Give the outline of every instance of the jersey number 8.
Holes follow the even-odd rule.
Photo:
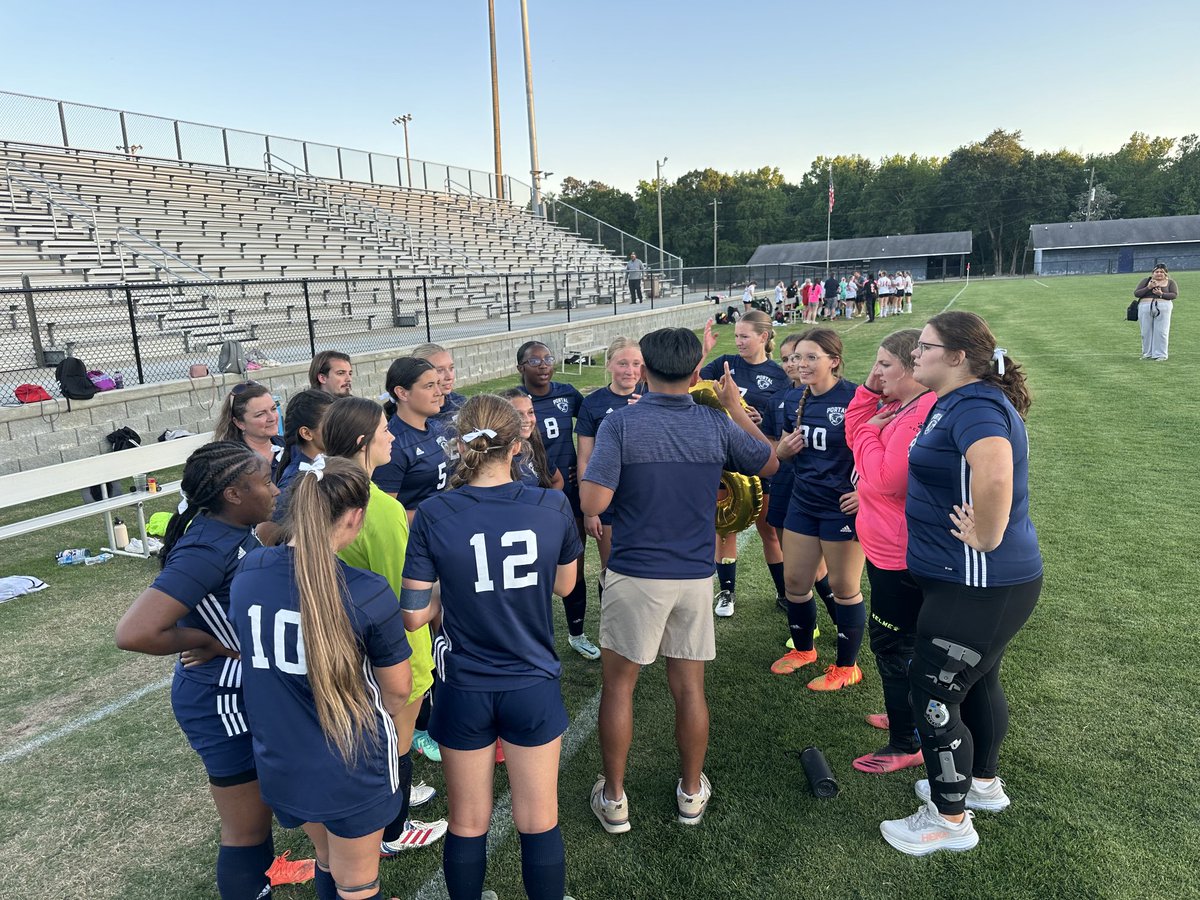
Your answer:
[[[546,439],[551,440],[558,438],[560,433],[558,421],[556,417],[550,417],[543,420]]]
[[[538,573],[534,571],[521,575],[517,575],[517,567],[533,565],[537,560],[537,535],[533,530],[507,531],[500,536],[500,546],[506,548],[523,545],[526,552],[510,554],[503,559],[503,589],[517,589],[538,585]],[[489,565],[486,550],[486,535],[481,532],[473,535],[468,543],[474,548],[477,577],[474,586],[475,592],[487,592],[495,590],[495,584],[490,576]]]

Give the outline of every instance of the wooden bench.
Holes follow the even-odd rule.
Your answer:
[[[207,433],[171,441],[154,443],[130,449],[100,454],[86,459],[0,476],[0,509],[15,507],[65,493],[100,485],[103,494],[107,495],[107,484],[181,465],[196,449],[212,440],[212,433]],[[137,491],[82,504],[74,507],[0,526],[0,540],[18,536],[96,515],[103,515],[106,525],[108,545],[100,549],[106,552],[140,558],[150,557],[143,502],[178,493],[181,482],[159,483],[159,492]],[[115,548],[112,512],[126,507],[136,507],[143,553],[133,553]]]
[[[564,365],[571,364],[565,359],[573,354],[578,354],[577,366],[578,370],[577,374],[582,374],[583,365],[593,366],[591,358],[594,354],[606,354],[607,347],[597,343],[592,330],[582,330],[568,333],[564,345]]]

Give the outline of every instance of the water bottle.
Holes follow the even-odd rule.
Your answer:
[[[113,523],[113,532],[115,549],[123,549],[128,545],[129,541],[128,529],[124,522],[120,519],[116,518]]]
[[[114,376],[114,384],[116,389],[122,389],[124,386],[124,381],[122,372],[118,370]]]

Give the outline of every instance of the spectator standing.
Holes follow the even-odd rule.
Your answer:
[[[1169,278],[1166,265],[1157,264],[1150,276],[1142,280],[1134,291],[1134,295],[1138,300],[1138,318],[1142,341],[1142,359],[1167,361],[1169,334],[1174,301],[1178,296],[1177,282]]]
[[[629,261],[626,265],[626,271],[630,295],[630,303],[643,303],[643,294],[641,284],[646,265],[637,257],[636,253],[631,253]]]

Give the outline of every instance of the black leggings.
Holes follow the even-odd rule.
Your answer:
[[[868,560],[866,565],[871,591],[869,630],[871,649],[875,656],[881,680],[885,709],[889,719],[890,746],[912,754],[921,748],[916,734],[909,689],[909,665],[913,655],[916,639],[916,625],[923,598],[921,589],[907,569],[887,570],[876,567]]]
[[[978,588],[917,577],[925,598],[917,622],[916,645],[910,672],[911,697],[934,802],[941,814],[963,813],[971,777],[991,778],[996,775],[1000,748],[1008,729],[1008,705],[999,680],[1000,664],[1006,647],[1030,616],[1040,595],[1042,577],[1014,586]]]

